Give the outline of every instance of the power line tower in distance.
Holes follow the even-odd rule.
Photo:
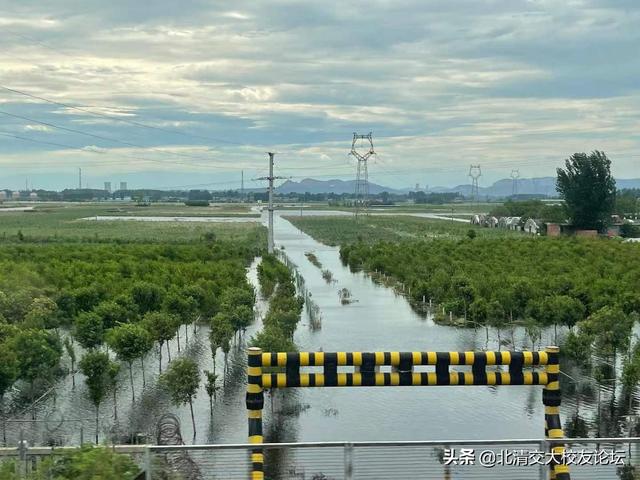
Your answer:
[[[477,204],[479,201],[479,178],[482,176],[481,167],[480,165],[470,165],[468,176],[470,177],[472,182],[471,187],[471,194],[472,200]]]
[[[353,155],[357,160],[357,172],[356,176],[354,213],[356,220],[360,214],[368,214],[368,201],[369,191],[367,162],[370,157],[375,154],[372,138],[372,132],[366,135],[362,135],[354,133],[350,155]]]
[[[512,169],[511,173],[512,183],[512,196],[514,196],[515,197],[518,193],[518,180],[520,176],[520,174],[519,169]]]

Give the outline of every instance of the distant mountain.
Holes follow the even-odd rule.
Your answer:
[[[325,181],[306,178],[299,182],[292,181],[288,180],[276,189],[277,193],[283,194],[294,193],[302,194],[307,193],[315,194],[320,193],[349,194],[355,192],[355,186],[356,182],[352,180],[347,181],[335,179]],[[385,191],[391,193],[403,193],[399,190],[383,186],[369,182],[369,192],[372,194],[378,194]]]
[[[346,181],[335,179],[325,181],[308,178],[299,182],[287,181],[277,188],[277,192],[282,194],[295,193],[302,194],[307,193],[333,193],[337,194],[354,193],[355,189],[355,180]],[[537,195],[556,196],[556,177],[539,177],[537,178],[520,178],[517,182],[517,193],[521,195]],[[513,192],[513,181],[510,177],[496,181],[490,186],[479,186],[479,193],[481,197],[510,197]],[[429,188],[429,192],[440,193],[459,193],[464,196],[471,196],[471,184],[462,184],[452,187],[435,187]],[[378,194],[385,191],[390,193],[405,194],[415,190],[410,188],[395,189],[369,182],[370,194]],[[616,179],[618,189],[633,188],[640,188],[640,178],[638,179]]]
[[[530,194],[553,196],[557,195],[556,190],[556,177],[540,177],[538,178],[520,178],[517,182],[517,193],[521,195],[532,195]],[[513,191],[513,179],[508,178],[496,181],[489,187],[479,187],[479,195],[487,197],[507,197],[512,195]],[[451,188],[447,187],[435,187],[430,189],[430,191],[443,193],[450,192],[457,192],[468,197],[471,193],[471,184],[463,184]],[[640,188],[640,179],[616,179],[616,184],[618,189]]]

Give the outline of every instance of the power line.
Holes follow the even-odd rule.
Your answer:
[[[53,146],[79,151],[84,153],[109,154],[119,157],[123,157],[150,162],[165,164],[172,163],[181,164],[178,162],[170,162],[120,153],[115,153],[104,151],[83,148],[61,143],[39,140],[34,139],[0,131],[0,135],[7,137],[18,139],[24,141],[41,144]],[[209,168],[211,166],[188,163],[183,163],[184,165],[205,167]],[[111,165],[116,163],[110,162],[103,165]],[[130,161],[125,163],[130,164]]]
[[[145,128],[163,132],[173,134],[215,142],[239,146],[252,146],[247,144],[218,138],[185,133],[176,130],[172,130],[131,120],[124,119],[118,116],[94,112],[86,108],[57,101],[40,96],[35,95],[19,90],[0,85],[1,88],[7,91],[49,103],[96,116],[125,123],[142,128]]]
[[[108,137],[87,132],[46,122],[0,110],[0,114],[35,123],[45,126],[61,130],[86,136],[104,141],[116,143],[129,147],[138,148],[145,150],[149,150],[167,155],[177,156],[189,158],[193,158],[199,160],[207,160],[203,158],[181,152],[176,152],[171,150],[154,147],[150,147],[134,143],[123,141],[112,137]],[[202,165],[203,166],[212,167],[210,164]]]

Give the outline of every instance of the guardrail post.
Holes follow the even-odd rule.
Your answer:
[[[545,480],[549,479],[547,474],[549,469],[545,462],[541,462],[539,466],[539,480]],[[541,452],[547,452],[549,447],[548,446],[548,442],[545,440],[541,440],[539,446],[540,453]]]
[[[346,443],[344,446],[344,480],[353,480],[353,451],[354,447],[352,443]]]
[[[545,410],[545,436],[548,441],[548,446],[553,457],[550,466],[550,480],[570,480],[569,469],[565,462],[564,455],[565,447],[561,440],[564,436],[561,423],[559,412],[561,401],[561,396],[559,378],[560,369],[559,362],[559,347],[555,346],[548,346],[545,350],[548,356],[548,360],[545,370],[547,374],[547,383],[544,387],[543,394],[543,402]]]
[[[250,347],[247,352],[248,356],[247,372],[248,378],[247,382],[246,405],[248,412],[248,439],[251,444],[263,444],[262,419],[262,412],[264,404],[264,395],[262,385],[262,349],[255,347]],[[264,456],[262,448],[256,448],[251,450],[251,461],[250,480],[264,480]]]
[[[153,477],[152,472],[152,465],[151,450],[149,446],[147,446],[145,450],[144,466],[145,472],[145,480],[152,480]]]

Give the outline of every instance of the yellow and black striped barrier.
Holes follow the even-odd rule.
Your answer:
[[[543,403],[545,407],[545,434],[554,455],[550,475],[551,480],[569,480],[569,471],[564,459],[564,446],[560,440],[563,436],[559,414],[560,400],[559,373],[559,348],[552,346],[543,351],[510,352],[506,351],[472,352],[294,352],[263,353],[259,348],[252,347],[248,349],[248,368],[247,405],[249,417],[249,443],[262,444],[262,410],[264,402],[263,389],[299,387],[371,387],[394,386],[460,386],[483,385],[543,385]],[[257,447],[252,453],[251,480],[263,480],[263,452]],[[300,370],[305,367],[322,367],[323,373],[307,373]],[[263,373],[263,368],[282,369],[281,373]],[[466,371],[452,370],[451,366],[467,367]],[[391,372],[380,372],[381,366],[391,367]],[[507,371],[486,367],[507,366]],[[417,371],[415,367],[426,367],[431,370]],[[538,372],[535,367],[544,367]]]

